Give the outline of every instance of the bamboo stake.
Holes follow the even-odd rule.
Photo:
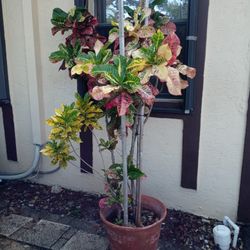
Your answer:
[[[137,143],[137,165],[140,170],[142,170],[143,166],[142,160],[143,142],[143,137],[144,119],[144,105],[142,104],[139,110],[139,126],[138,131],[139,133]],[[141,180],[140,178],[136,180],[136,226],[140,227],[141,225],[142,227],[141,218],[141,205],[142,207],[141,198]]]
[[[137,137],[138,131],[138,115],[136,115],[135,118],[133,127],[132,132],[131,146],[129,156],[130,160],[133,161],[134,159],[134,155],[135,145]],[[133,180],[131,180],[131,192],[133,204],[132,204],[134,212],[135,212],[136,193],[135,185],[135,181]]]
[[[142,170],[143,166],[142,160],[143,144],[144,123],[144,115],[145,107],[143,103],[140,107],[139,112],[139,129],[138,127],[139,134],[137,142],[137,165],[140,170]],[[137,227],[143,226],[141,222],[141,211],[142,207],[141,198],[141,181],[140,177],[137,181],[136,179],[136,220],[135,222]],[[149,4],[149,0],[140,0],[140,6],[146,8],[148,8]],[[145,25],[148,25],[148,18],[146,18],[145,21]]]
[[[123,203],[124,219],[124,225],[127,226],[128,224],[128,184],[127,163],[127,159],[126,130],[126,117],[122,115],[121,120],[121,131],[122,149],[122,153],[123,173],[123,195],[124,199]],[[119,0],[118,4],[119,10],[119,45],[120,55],[124,56],[125,54],[125,46],[124,25],[124,9],[123,0]]]

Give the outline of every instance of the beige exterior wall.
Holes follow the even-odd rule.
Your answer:
[[[231,1],[223,0],[219,1],[211,0],[209,11],[204,88],[201,127],[199,162],[198,191],[184,189],[180,187],[182,143],[182,135],[183,125],[181,120],[151,118],[146,126],[145,134],[145,151],[144,155],[145,171],[149,176],[143,182],[143,188],[145,193],[158,197],[169,207],[183,210],[202,215],[219,218],[226,214],[235,219],[237,211],[246,119],[247,101],[249,90],[250,62],[250,30],[246,28],[250,20],[250,4],[249,0]],[[8,65],[10,84],[10,89],[14,112],[19,163],[9,162],[6,158],[4,136],[1,117],[0,118],[0,172],[18,172],[26,169],[31,165],[34,149],[32,143],[45,142],[48,129],[44,124],[43,120],[53,114],[54,108],[63,103],[70,103],[73,99],[73,94],[76,89],[76,82],[68,78],[67,72],[58,72],[58,65],[49,64],[48,57],[49,53],[57,49],[57,45],[63,40],[60,35],[52,37],[50,31],[51,25],[49,20],[54,7],[60,7],[67,10],[73,5],[73,0],[39,0],[3,0]],[[36,181],[50,185],[58,184],[76,190],[103,192],[103,184],[97,175],[91,175],[81,174],[78,168],[72,166],[65,170],[61,170],[54,174],[41,177]],[[94,166],[98,169],[104,168],[96,146],[94,150]],[[43,170],[52,168],[47,159],[43,158],[40,165]],[[108,157],[106,153],[105,161],[108,166]],[[98,136],[104,132],[96,131]]]
[[[31,131],[31,120],[30,105],[27,76],[26,52],[24,34],[23,16],[22,5],[22,1],[16,0],[12,1],[2,1],[3,7],[4,21],[6,44],[7,50],[8,72],[10,87],[10,93],[12,101],[14,116],[14,120],[16,132],[17,150],[19,162],[18,163],[7,161],[4,136],[3,128],[2,115],[0,117],[0,164],[1,168],[0,171],[17,172],[22,172],[25,168],[27,166],[31,165],[33,156],[32,136]],[[16,8],[12,8],[14,4]]]

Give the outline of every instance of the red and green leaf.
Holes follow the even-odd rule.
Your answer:
[[[121,94],[113,99],[108,103],[105,105],[106,109],[111,109],[115,107],[117,108],[117,112],[119,116],[122,116],[128,113],[129,107],[133,102],[131,96],[125,92],[122,92]]]

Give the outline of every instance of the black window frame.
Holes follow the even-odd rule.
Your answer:
[[[189,87],[183,91],[183,95],[178,97],[170,95],[166,92],[159,95],[156,99],[152,112],[152,116],[157,117],[162,117],[170,115],[168,114],[183,115],[189,115],[193,113],[194,109],[194,97],[195,79],[191,80],[189,78]],[[182,61],[189,66],[196,67],[196,50],[197,34],[198,12],[198,0],[189,0],[189,17],[187,23],[182,20],[176,20],[175,22],[177,26],[177,35],[179,35],[181,39],[181,43],[184,48],[182,54],[183,59]],[[105,23],[106,19],[106,0],[94,0],[95,10],[95,15],[98,19],[100,23],[98,27],[98,32],[104,35],[108,36],[108,30],[112,27],[111,24]],[[182,25],[187,27],[181,27],[185,30],[185,35],[180,36],[178,29]]]
[[[0,0],[0,106],[6,105],[6,104],[10,103],[9,85],[7,68],[6,49],[5,45],[4,30],[3,16],[2,7],[2,3]]]
[[[5,138],[6,149],[7,159],[12,161],[16,161],[18,160],[17,155],[16,142],[15,131],[14,118],[13,111],[10,99],[9,85],[8,76],[7,65],[6,50],[4,32],[3,12],[2,5],[2,0],[0,0],[0,106],[2,110],[3,122]]]

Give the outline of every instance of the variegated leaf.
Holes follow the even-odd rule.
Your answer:
[[[49,57],[50,62],[55,63],[56,63],[65,59],[65,54],[60,51],[54,51],[56,52],[52,52]]]
[[[100,51],[104,45],[101,41],[97,40],[96,41],[94,47],[95,54],[97,55]]]
[[[129,65],[127,67],[128,70],[133,74],[137,75],[138,73],[139,72],[145,69],[148,65],[145,59],[141,58],[135,58],[137,59],[133,59]]]
[[[151,76],[153,76],[153,71],[152,67],[149,67],[143,70],[143,71],[138,74],[138,76],[141,80],[141,84],[145,84],[149,82]]]
[[[158,56],[163,58],[167,61],[171,59],[172,55],[172,53],[170,47],[169,48],[168,44],[163,44],[165,45],[161,45],[158,50],[157,53]]]
[[[142,9],[143,15],[144,20],[145,18],[150,17],[151,13],[152,13],[152,9],[150,8],[144,8]]]
[[[126,92],[122,92],[120,96],[119,101],[117,107],[118,115],[121,116],[125,115],[128,111],[129,107],[132,103],[133,102],[130,96]]]
[[[137,90],[141,85],[140,78],[134,75],[135,74],[127,73],[125,81],[122,83],[122,87],[128,91],[130,93],[135,93]]]
[[[162,43],[164,39],[164,35],[159,29],[152,37],[152,41],[153,43],[157,50],[159,48]]]
[[[108,41],[112,43],[118,38],[119,38],[119,33],[117,32],[111,32],[109,35]]]
[[[152,36],[155,32],[155,31],[154,27],[150,26],[144,26],[140,29],[139,29],[137,33],[140,38],[147,38],[152,37]]]
[[[112,20],[111,23],[112,26],[119,27],[119,23]]]
[[[126,52],[131,55],[133,51],[134,51],[140,46],[139,43],[139,38],[138,36],[136,37],[131,41],[129,42],[128,43],[125,48]]]
[[[108,103],[105,105],[106,109],[110,109],[116,107],[117,109],[118,115],[121,116],[125,115],[128,112],[129,108],[129,107],[132,103],[133,102],[131,96],[125,92],[122,92],[121,94],[113,99]]]
[[[187,65],[179,64],[177,66],[177,70],[182,74],[187,76],[188,77],[192,79],[195,77],[196,73],[196,69],[192,67],[188,67]]]
[[[93,75],[104,75],[107,80],[111,83],[116,85],[119,84],[120,80],[120,78],[118,74],[117,70],[114,65],[107,64],[105,65],[97,65],[93,67],[92,72]]]
[[[136,50],[132,52],[132,57],[135,58],[144,58],[144,54],[142,53],[140,49]]]
[[[177,58],[180,54],[182,49],[182,46],[178,45],[177,44],[176,52],[176,56]]]
[[[104,98],[108,98],[110,93],[113,91],[117,90],[120,88],[118,87],[117,87],[109,85],[104,85],[106,86],[96,86],[92,89],[91,93],[90,93],[93,98],[93,99],[98,100],[102,100]]]
[[[146,104],[150,106],[153,105],[154,101],[155,101],[155,97],[152,92],[151,88],[146,84],[142,86],[138,91],[138,92],[142,99]]]
[[[127,58],[123,56],[116,56],[113,61],[117,68],[118,74],[120,78],[120,82],[121,82],[125,79],[126,73],[127,62]]]
[[[91,63],[85,63],[83,64],[78,64],[74,66],[71,70],[71,74],[73,75],[78,74],[76,75],[81,75],[83,73],[92,75],[91,74],[93,66],[93,64]]]
[[[165,64],[160,64],[162,65],[153,66],[153,74],[158,77],[160,81],[165,82],[167,81],[168,75],[168,69]]]
[[[130,32],[135,30],[135,27],[134,26],[130,21],[126,20],[124,22],[124,26],[127,31],[131,31]]]
[[[181,90],[186,88],[188,85],[187,81],[185,81],[180,78],[179,71],[176,69],[172,67],[168,67],[168,69],[169,75],[166,83],[170,94],[177,96],[182,94]]]

